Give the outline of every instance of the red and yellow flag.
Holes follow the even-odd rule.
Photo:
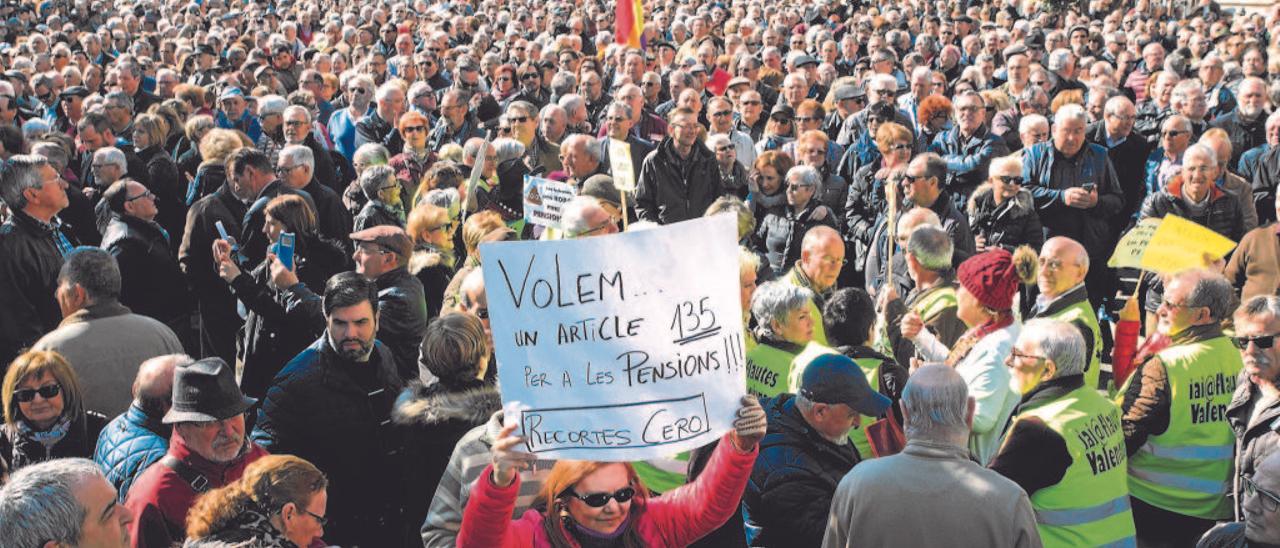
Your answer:
[[[642,0],[617,0],[616,7],[616,19],[615,42],[633,48],[643,48],[642,39],[644,21]]]

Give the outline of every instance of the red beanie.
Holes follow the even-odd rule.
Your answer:
[[[1020,282],[1028,282],[1035,279],[1036,255],[1028,248],[1020,248],[1016,255],[1002,249],[998,248],[971,257],[960,265],[957,276],[959,283],[983,305],[997,311],[1010,310]]]

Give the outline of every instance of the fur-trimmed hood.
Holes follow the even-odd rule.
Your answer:
[[[417,247],[412,254],[408,266],[408,270],[411,274],[418,275],[421,271],[446,263],[446,258],[444,254],[436,249],[425,247]]]
[[[984,182],[975,189],[969,200],[966,208],[968,215],[972,218],[980,214],[990,214],[995,208],[994,189],[990,182]],[[1011,212],[1014,218],[1018,218],[1034,212],[1034,201],[1029,189],[1021,188],[1013,199],[1014,207]]]
[[[432,425],[450,421],[463,421],[477,425],[486,423],[494,413],[502,408],[501,393],[495,384],[479,384],[460,390],[450,390],[438,382],[427,386],[414,382],[400,394],[392,412],[392,419],[398,424],[407,425]]]

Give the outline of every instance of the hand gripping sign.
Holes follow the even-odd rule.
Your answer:
[[[738,285],[738,257],[735,216],[723,214],[643,231],[573,240],[486,243],[481,246],[487,300],[507,422],[517,420],[528,451],[546,458],[630,461],[656,457],[706,445],[730,429],[745,388],[745,357]]]

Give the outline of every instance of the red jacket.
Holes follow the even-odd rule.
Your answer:
[[[758,447],[747,453],[739,452],[727,434],[720,442],[704,472],[695,481],[642,504],[638,499],[633,499],[631,512],[641,511],[638,518],[626,522],[636,527],[645,544],[651,546],[686,546],[718,528],[739,508],[739,502],[755,461]],[[518,476],[508,487],[501,488],[492,483],[492,464],[484,470],[476,482],[465,510],[457,542],[457,547],[521,547],[549,547],[550,543],[542,526],[543,514],[532,508],[516,520],[507,520],[513,512],[520,481]],[[508,524],[505,528],[492,526],[504,522]]]
[[[133,512],[135,519],[130,525],[133,548],[167,548],[176,542],[180,543],[186,538],[185,529],[187,515],[198,495],[189,484],[174,471],[158,461],[143,472],[131,487],[124,505]],[[187,463],[209,481],[209,490],[219,488],[239,479],[247,465],[269,453],[252,442],[245,440],[250,445],[243,456],[229,463],[223,464],[214,463],[205,459],[191,450],[175,429],[173,433],[167,454]]]

